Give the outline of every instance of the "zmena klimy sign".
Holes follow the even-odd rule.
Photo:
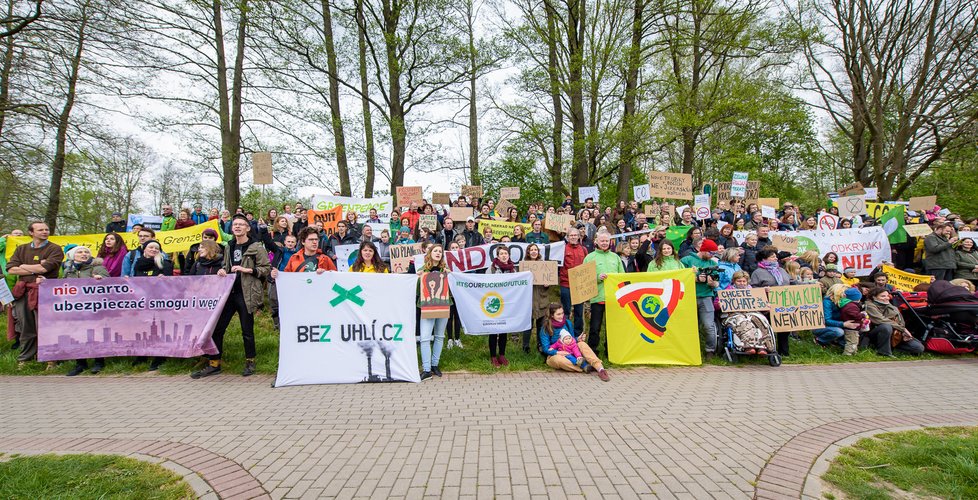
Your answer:
[[[276,281],[280,306],[281,327],[278,370],[274,387],[311,384],[408,381],[420,382],[416,345],[415,321],[417,276],[411,275],[332,272],[320,274],[308,273],[280,273]]]

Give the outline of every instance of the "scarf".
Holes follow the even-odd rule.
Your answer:
[[[566,316],[565,319],[558,322],[551,319],[551,326],[554,331],[557,331],[565,327],[565,326],[567,322]]]
[[[760,267],[770,272],[773,276],[778,286],[784,285],[784,280],[782,275],[778,264],[770,261],[765,260],[758,263],[759,267]]]
[[[514,272],[515,266],[511,260],[503,264],[497,257],[493,261],[493,267],[505,273],[510,273]]]
[[[128,251],[128,250],[124,242],[120,242],[120,249],[114,253],[110,253],[106,252],[105,254],[100,256],[103,260],[103,265],[109,273],[109,277],[117,277],[121,276],[122,266],[123,261]]]
[[[152,271],[156,271],[158,272],[162,270],[157,269],[156,264],[154,258],[144,257],[146,256],[142,256],[138,258],[134,266],[134,270],[136,275],[146,275]]]

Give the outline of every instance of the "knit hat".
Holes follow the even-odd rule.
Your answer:
[[[406,226],[402,226],[399,232],[402,233],[410,233],[410,227]]]
[[[859,289],[855,287],[850,287],[845,292],[845,297],[853,301],[858,301],[862,299],[862,295]]]
[[[844,269],[843,273],[850,273],[850,272],[854,273],[855,271],[855,269],[851,267],[848,267]]]
[[[150,239],[141,245],[141,250],[144,254],[148,245],[152,243],[156,243],[161,249],[162,247],[158,241],[154,239]]]
[[[699,251],[704,252],[714,252],[718,251],[718,247],[716,243],[712,240],[708,239],[703,239]]]
[[[826,273],[831,272],[839,273],[840,272],[836,264],[827,264],[824,266],[824,270]]]
[[[214,229],[208,228],[202,231],[202,236],[207,236],[212,238],[216,240],[218,239],[218,233]]]
[[[564,337],[572,337],[570,333],[566,330],[562,330],[560,336],[561,341]]]

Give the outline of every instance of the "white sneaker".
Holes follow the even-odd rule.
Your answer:
[[[464,347],[460,339],[457,339],[454,341],[456,346],[457,347],[460,349],[461,349]]]
[[[453,341],[449,340],[449,341],[445,343],[444,348],[447,350],[451,350],[453,347],[454,346]]]

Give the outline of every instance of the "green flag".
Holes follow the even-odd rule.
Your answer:
[[[898,244],[907,242],[908,235],[904,228],[905,210],[901,204],[886,211],[879,219],[880,224],[886,233],[891,244]]]
[[[666,238],[672,242],[678,253],[678,250],[683,240],[685,239],[688,232],[693,226],[669,226],[666,233]]]

